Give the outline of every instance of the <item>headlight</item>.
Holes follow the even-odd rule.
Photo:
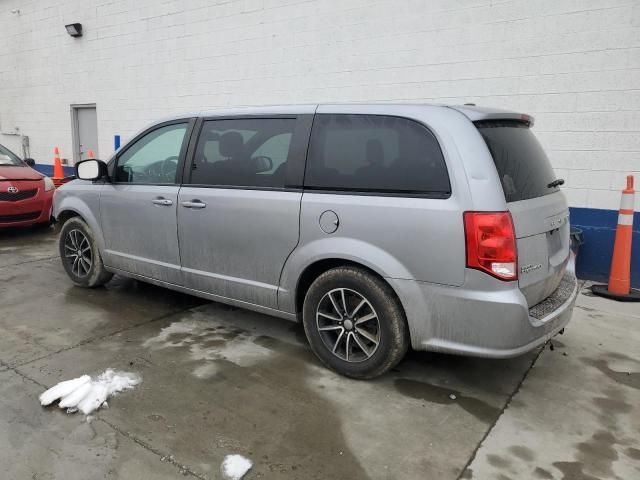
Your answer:
[[[44,181],[45,191],[50,191],[56,188],[51,178],[47,176],[44,176],[43,179]]]

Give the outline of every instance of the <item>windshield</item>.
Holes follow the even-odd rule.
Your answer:
[[[14,154],[11,151],[0,145],[0,166],[24,166],[25,164]]]
[[[520,122],[508,121],[480,121],[475,124],[485,141],[491,153],[504,190],[506,201],[511,202],[530,199],[550,194],[560,190],[553,183],[556,179],[553,169],[544,151],[536,138],[527,125]]]

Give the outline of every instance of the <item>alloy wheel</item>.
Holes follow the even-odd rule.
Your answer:
[[[64,251],[65,259],[69,266],[73,274],[79,277],[84,277],[88,275],[91,269],[93,256],[90,243],[86,235],[78,229],[74,229],[69,231],[65,239],[64,246]]]
[[[364,295],[354,290],[345,288],[338,288],[330,291],[323,296],[316,309],[316,327],[324,344],[336,357],[351,363],[362,362],[372,357],[380,343],[380,325],[378,316],[374,308]]]

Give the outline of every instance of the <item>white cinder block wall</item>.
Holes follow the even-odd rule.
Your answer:
[[[21,152],[15,128],[30,138],[32,156],[40,163],[51,163],[53,146],[60,146],[63,156],[72,156],[70,104],[95,103],[97,107],[100,157],[107,158],[113,150],[113,134],[130,135],[149,122],[169,114],[223,106],[289,103],[375,101],[474,103],[520,110],[536,116],[535,130],[545,146],[560,177],[567,179],[566,190],[571,206],[616,209],[626,173],[635,173],[640,182],[640,2],[636,0],[411,0],[377,1],[355,0],[167,0],[1,0],[0,13],[0,143]],[[85,36],[77,40],[67,35],[64,24],[82,22]]]

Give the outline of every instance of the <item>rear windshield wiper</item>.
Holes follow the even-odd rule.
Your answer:
[[[560,186],[564,184],[565,182],[565,180],[560,178],[561,179],[557,179],[551,182],[547,185],[548,188],[552,188]]]

